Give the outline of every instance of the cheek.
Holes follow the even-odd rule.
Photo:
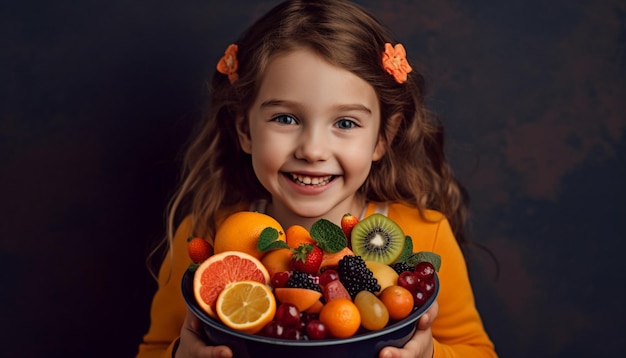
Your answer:
[[[251,148],[252,148],[251,154],[257,159],[262,157],[267,156],[267,153],[271,153],[275,148],[277,146],[275,141],[270,134],[269,134],[261,128],[252,123],[250,133]]]
[[[281,146],[279,141],[264,139],[255,141],[252,147],[252,158],[255,169],[274,170],[281,167],[285,153],[284,146]]]
[[[344,169],[346,175],[350,177],[357,177],[362,178],[366,177],[369,173],[372,163],[372,157],[371,152],[368,147],[368,150],[360,150],[356,149],[351,151],[345,151],[341,157],[342,166]]]
[[[372,162],[376,148],[376,141],[372,139],[368,138],[361,138],[357,141],[354,141],[346,145],[341,146],[340,154],[345,157],[349,158],[353,158],[353,161],[361,163]]]
[[[376,142],[372,138],[363,137],[362,139],[348,146],[344,146],[340,152],[342,165],[348,176],[353,177],[357,177],[363,180],[368,176],[372,165]]]

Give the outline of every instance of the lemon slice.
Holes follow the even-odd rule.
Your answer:
[[[271,290],[266,284],[255,281],[244,280],[227,285],[218,296],[216,304],[216,312],[223,324],[230,328],[246,333],[253,334],[257,333],[268,323],[273,319],[276,309],[276,300]]]

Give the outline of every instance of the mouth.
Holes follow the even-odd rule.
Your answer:
[[[333,175],[317,176],[304,175],[293,173],[284,173],[289,178],[295,183],[301,185],[321,186],[325,185],[329,183],[337,177]]]

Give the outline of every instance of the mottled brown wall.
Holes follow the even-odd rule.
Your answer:
[[[163,210],[176,182],[179,151],[203,105],[204,83],[224,48],[250,20],[269,8],[276,1],[86,1],[79,2],[17,1],[0,4],[0,276],[3,284],[0,290],[0,356],[132,356],[148,324],[148,308],[155,285],[144,267],[144,256],[163,233]],[[473,240],[490,248],[500,262],[500,276],[486,253],[472,248],[467,251],[477,302],[486,326],[503,357],[618,356],[625,319],[622,250],[626,171],[626,27],[626,7],[622,1],[394,1],[360,1],[388,24],[407,48],[412,65],[425,73],[430,89],[428,101],[448,126],[448,154],[473,198]]]

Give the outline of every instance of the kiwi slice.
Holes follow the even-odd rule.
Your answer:
[[[382,214],[376,213],[358,222],[354,227],[351,233],[351,246],[354,253],[360,256],[366,261],[375,261],[389,265],[395,262],[402,252],[405,240],[405,236],[401,228],[392,220]]]

